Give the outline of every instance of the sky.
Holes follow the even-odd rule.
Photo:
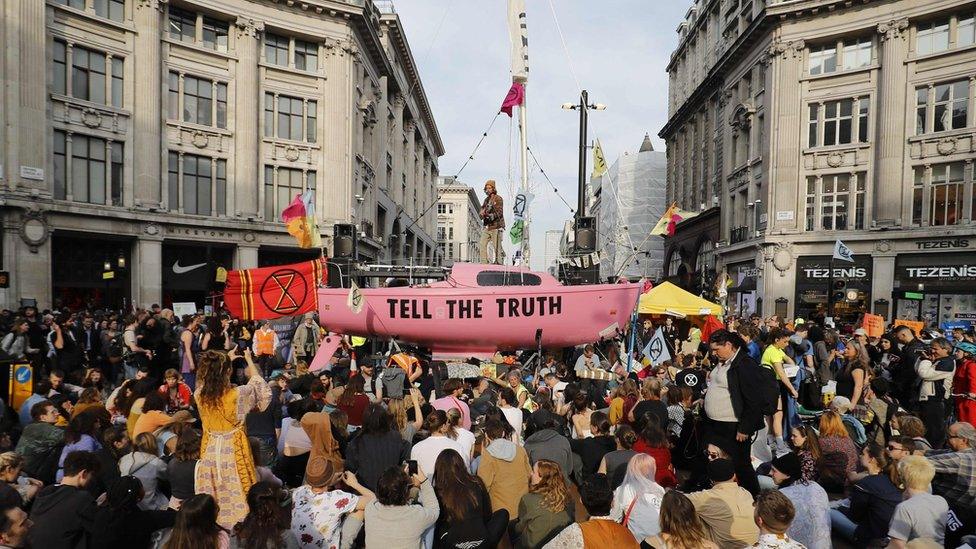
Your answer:
[[[544,232],[561,228],[573,215],[560,196],[575,209],[577,192],[579,121],[578,112],[560,109],[564,102],[578,103],[580,86],[588,91],[591,103],[605,103],[607,110],[589,112],[589,139],[599,139],[609,165],[625,152],[635,153],[648,132],[656,150],[664,150],[664,142],[656,136],[667,120],[668,79],[665,67],[679,37],[675,31],[692,0],[607,0],[526,0],[530,75],[526,90],[529,146],[557,190],[557,194],[530,158],[530,182],[536,199],[530,204],[531,268],[543,270]],[[456,176],[495,116],[511,84],[506,0],[399,0],[395,2],[447,153],[438,160],[442,176]],[[485,180],[494,178],[505,201],[507,225],[511,226],[511,202],[520,181],[517,126],[504,114],[498,117],[482,145],[460,173],[458,179],[481,192]],[[588,153],[587,172],[592,169],[592,158]],[[506,236],[509,258],[513,247]],[[566,42],[564,46],[556,22]]]

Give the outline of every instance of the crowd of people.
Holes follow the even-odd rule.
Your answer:
[[[727,318],[723,328],[708,328],[666,318],[645,320],[629,354],[622,338],[548,353],[538,360],[523,352],[458,369],[398,347],[373,355],[344,343],[325,369],[308,371],[323,332],[311,315],[284,339],[265,323],[243,323],[222,314],[175,317],[173,311],[155,306],[126,315],[100,311],[74,313],[28,309],[0,312],[0,351],[34,367],[33,394],[0,420],[0,547],[75,548],[463,548],[826,548],[845,541],[851,547],[958,547],[976,528],[976,349],[972,331],[918,334],[899,326],[874,339],[861,328],[845,333],[799,319]],[[659,329],[665,336],[670,359],[653,365],[639,351]],[[449,377],[449,372],[473,372],[479,375]]]

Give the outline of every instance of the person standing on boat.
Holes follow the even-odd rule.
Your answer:
[[[489,245],[494,248],[494,264],[503,264],[502,245],[502,234],[505,227],[503,200],[497,192],[495,180],[487,180],[484,187],[486,197],[481,208],[480,215],[485,227],[481,237],[480,246],[480,262],[489,264]]]

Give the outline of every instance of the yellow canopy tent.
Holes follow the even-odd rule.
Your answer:
[[[723,311],[721,306],[694,295],[669,282],[663,282],[639,297],[638,314],[667,314],[676,313],[687,316],[721,315]]]

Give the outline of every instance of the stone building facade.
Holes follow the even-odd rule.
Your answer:
[[[720,240],[714,243],[718,268],[731,274],[734,286],[752,295],[728,300],[732,313],[750,313],[735,303],[761,303],[760,313],[817,318],[825,315],[828,298],[833,302],[833,316],[852,323],[861,312],[872,311],[886,316],[940,322],[976,317],[976,252],[976,212],[973,161],[976,156],[976,2],[954,0],[869,0],[856,3],[837,1],[696,0],[679,26],[680,44],[670,59],[669,121],[660,134],[668,143],[668,197],[688,210],[720,206]],[[854,251],[857,262],[831,265],[830,255],[838,238]]]
[[[479,245],[483,229],[480,214],[481,202],[475,189],[459,181],[455,178],[442,176],[438,180],[437,217],[437,243],[441,261],[447,265],[456,261],[479,262]]]
[[[213,270],[278,264],[318,256],[319,250],[299,250],[280,222],[280,212],[296,194],[312,189],[327,256],[334,222],[356,224],[360,255],[365,260],[430,262],[435,258],[434,216],[421,216],[436,201],[437,160],[445,152],[399,17],[387,6],[382,12],[369,0],[304,0],[297,2],[230,0],[8,0],[0,6],[2,108],[0,112],[0,209],[3,269],[10,272],[10,288],[0,291],[0,306],[17,306],[20,299],[36,299],[39,306],[111,306],[203,300],[213,289]],[[106,267],[114,271],[113,279],[102,279]]]

